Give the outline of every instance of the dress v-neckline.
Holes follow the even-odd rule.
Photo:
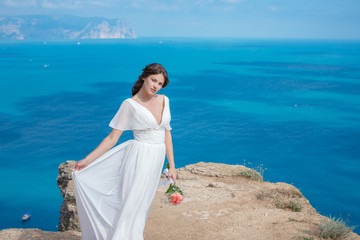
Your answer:
[[[165,109],[166,104],[165,97],[164,95],[163,100],[163,107],[161,117],[160,123],[158,125],[158,123],[155,116],[154,115],[150,110],[132,98],[128,98],[130,99],[142,107],[149,112],[151,116],[152,116],[155,121],[157,126],[160,126],[161,125],[163,121],[163,117]]]

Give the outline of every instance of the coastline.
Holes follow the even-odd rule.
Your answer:
[[[314,234],[321,220],[328,218],[319,214],[297,188],[289,184],[281,182],[274,183],[252,179],[243,175],[244,171],[252,170],[242,165],[232,165],[207,162],[199,162],[177,169],[177,184],[182,190],[184,194],[184,201],[175,206],[168,203],[165,193],[167,186],[162,186],[158,188],[144,231],[144,239],[168,239],[170,228],[173,236],[180,236],[184,239],[299,239],[321,239]],[[58,185],[64,198],[60,216],[59,232],[49,232],[36,229],[5,229],[0,232],[0,239],[37,239],[41,238],[52,239],[80,239],[81,235],[76,213],[71,176],[71,169],[74,161],[68,161],[59,165]],[[286,206],[290,202],[297,202],[301,207],[292,209]],[[360,239],[360,236],[355,233],[345,239]]]

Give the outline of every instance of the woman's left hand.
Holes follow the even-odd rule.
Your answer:
[[[169,182],[171,177],[172,178],[174,182],[175,186],[176,184],[176,177],[177,177],[175,168],[170,168],[168,171],[168,180]]]

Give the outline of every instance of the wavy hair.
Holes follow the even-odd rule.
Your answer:
[[[169,82],[167,71],[165,69],[161,64],[157,63],[153,63],[148,65],[143,69],[142,68],[143,73],[138,77],[138,79],[133,86],[132,91],[132,96],[134,96],[141,88],[143,84],[144,80],[144,78],[148,77],[150,75],[158,74],[162,74],[165,80],[163,85],[162,88],[165,88]]]

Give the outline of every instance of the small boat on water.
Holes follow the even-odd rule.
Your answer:
[[[26,213],[22,216],[21,220],[22,218],[22,221],[24,221],[28,220],[31,216],[31,214],[30,213]]]

